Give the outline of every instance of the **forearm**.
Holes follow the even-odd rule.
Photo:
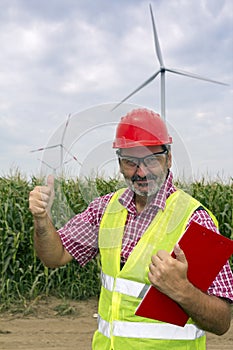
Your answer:
[[[225,301],[217,297],[208,295],[204,293],[189,283],[185,289],[183,295],[182,293],[176,297],[176,300],[179,304],[187,313],[200,328],[206,331],[211,332],[215,334],[220,335],[224,334],[230,327],[231,315],[231,308],[229,304]]]
[[[63,265],[64,249],[59,236],[50,218],[46,215],[45,217],[41,218],[34,218],[34,244],[35,250],[37,255],[44,264],[48,267],[54,268]]]
[[[53,201],[54,195],[54,179],[51,174],[47,179],[47,186],[36,186],[33,191],[30,192],[29,197],[29,208],[33,216],[34,220],[34,244],[35,250],[38,256],[45,265],[52,268],[64,265],[65,264],[72,260],[72,256],[66,251],[56,230],[52,222],[51,215],[51,209]]]

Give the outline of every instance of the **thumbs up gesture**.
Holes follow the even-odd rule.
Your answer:
[[[47,179],[47,185],[43,186],[37,186],[30,192],[29,199],[29,208],[31,212],[35,218],[44,218],[47,216],[51,217],[51,208],[53,203],[54,197],[54,177],[50,174]]]

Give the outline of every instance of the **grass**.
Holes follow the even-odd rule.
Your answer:
[[[92,261],[82,268],[74,261],[66,266],[55,269],[49,269],[43,266],[36,256],[33,247],[33,222],[31,214],[28,208],[28,195],[35,185],[41,184],[44,180],[33,177],[28,180],[18,172],[8,176],[0,177],[0,302],[1,308],[7,308],[17,301],[26,306],[26,300],[32,300],[41,295],[49,296],[53,295],[57,297],[80,300],[99,295],[99,265],[98,258]],[[94,197],[113,191],[123,185],[118,179],[107,179],[98,178],[94,180],[88,179],[83,181],[61,178],[56,181],[56,196],[53,208],[53,217],[57,227],[63,225],[71,216],[84,210]],[[227,237],[233,239],[232,226],[232,183],[208,182],[203,180],[189,184],[177,182],[177,185],[198,199],[214,213],[219,221],[220,232]]]

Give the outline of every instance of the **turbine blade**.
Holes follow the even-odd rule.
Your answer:
[[[119,102],[111,111],[115,110],[117,108],[123,103],[136,93],[140,90],[147,85],[156,78],[156,76],[162,71],[160,70],[155,73],[148,79],[136,89],[131,93]]]
[[[55,172],[56,172],[56,168],[54,168],[44,161],[40,159],[38,159],[39,161],[51,169]]]
[[[37,149],[29,151],[32,153],[35,152],[43,151],[45,149],[43,148],[39,148]]]
[[[160,65],[161,68],[165,67],[164,66],[163,57],[162,59],[162,54],[159,42],[157,31],[156,29],[154,17],[151,4],[150,5],[150,10],[152,23],[154,38],[155,48],[156,52]]]
[[[75,156],[64,146],[63,145],[64,150],[71,156],[73,160],[77,161],[77,162],[81,167],[82,165],[76,156]]]
[[[67,119],[63,132],[61,139],[61,143],[62,145],[65,137],[65,136],[68,126],[70,120],[71,114],[69,114],[67,118]]]
[[[190,73],[185,71],[169,68],[165,68],[166,71],[180,75],[181,75],[197,79],[213,83],[227,86],[228,84],[205,77],[201,76],[197,74]]]
[[[55,145],[49,146],[37,149],[29,151],[32,153],[33,152],[45,151],[43,150],[55,148],[59,146],[61,146],[61,144],[57,144]]]
[[[70,112],[67,118],[66,125],[66,126],[67,128],[71,117],[71,116]]]

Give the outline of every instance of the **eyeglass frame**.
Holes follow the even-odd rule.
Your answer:
[[[163,151],[154,153],[152,153],[144,157],[140,157],[126,156],[121,155],[121,151],[119,148],[116,152],[119,161],[123,159],[127,159],[132,161],[132,163],[135,163],[135,166],[129,166],[128,168],[134,169],[139,168],[140,164],[142,163],[145,167],[150,169],[156,167],[154,166],[149,166],[145,163],[145,159],[150,158],[148,157],[159,155],[157,156],[163,155],[167,155],[169,151],[169,150],[164,144],[163,147]]]

